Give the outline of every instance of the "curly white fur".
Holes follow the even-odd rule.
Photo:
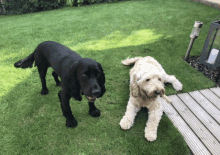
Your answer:
[[[149,112],[148,120],[146,125],[145,132],[145,137],[148,141],[152,141],[156,140],[157,136],[157,129],[163,113],[162,105],[161,104],[160,97],[163,97],[169,104],[171,101],[165,94],[164,83],[168,82],[172,84],[175,90],[178,91],[182,90],[182,85],[178,79],[173,75],[168,75],[164,70],[160,64],[153,58],[149,56],[145,57],[141,57],[129,58],[121,62],[125,65],[130,65],[135,64],[133,68],[130,71],[130,97],[128,102],[127,109],[125,114],[119,123],[122,129],[126,130],[131,128],[133,126],[136,114],[142,106],[148,108]]]

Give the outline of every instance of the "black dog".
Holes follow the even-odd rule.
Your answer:
[[[76,100],[81,101],[82,99],[81,95],[86,94],[85,95],[89,102],[89,114],[94,117],[100,117],[100,110],[95,107],[94,103],[97,98],[102,96],[105,92],[105,76],[101,64],[89,58],[82,58],[80,55],[61,44],[51,41],[47,41],[38,45],[34,52],[26,58],[19,61],[14,64],[15,67],[19,68],[25,68],[32,67],[34,60],[35,62],[35,66],[37,66],[41,81],[42,87],[41,94],[44,95],[48,94],[48,90],[46,86],[46,82],[45,78],[47,71],[48,67],[52,67],[54,70],[52,74],[55,80],[57,86],[61,85],[63,90],[58,93],[58,95],[61,103],[61,107],[63,114],[66,118],[66,127],[77,127],[77,122],[74,117],[70,108],[69,103],[70,98],[72,97]],[[59,81],[58,76],[61,78],[62,83]]]

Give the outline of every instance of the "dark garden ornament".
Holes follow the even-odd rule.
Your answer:
[[[201,64],[203,64],[214,70],[216,70],[219,66],[220,68],[220,57],[219,53],[220,47],[220,33],[219,28],[220,30],[220,20],[216,20],[212,22],[210,27],[209,32],[207,36],[203,50],[199,60],[200,65]]]
[[[214,70],[219,70],[219,73],[216,78],[216,82],[218,80],[220,73],[220,53],[219,55],[220,47],[220,30],[219,32],[220,26],[220,22],[219,18],[220,16],[218,16],[211,24],[207,37],[205,43],[202,53],[199,59],[199,63],[205,65],[210,68]]]

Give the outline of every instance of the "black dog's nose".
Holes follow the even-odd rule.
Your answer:
[[[157,95],[158,95],[162,92],[160,91],[155,91],[154,93]]]
[[[92,93],[93,95],[98,96],[100,94],[100,90],[96,89],[97,90],[93,90]]]

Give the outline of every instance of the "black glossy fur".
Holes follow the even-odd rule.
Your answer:
[[[61,107],[63,114],[66,118],[66,127],[77,127],[77,122],[72,113],[69,103],[70,98],[72,97],[76,100],[81,101],[82,99],[81,94],[91,98],[97,98],[102,96],[105,92],[105,76],[101,64],[89,58],[82,58],[80,55],[61,44],[51,41],[47,41],[38,45],[34,52],[28,56],[28,57],[17,62],[13,65],[17,68],[25,68],[32,67],[34,61],[36,66],[37,66],[41,81],[42,87],[41,94],[44,95],[48,94],[48,90],[46,86],[46,82],[45,78],[47,71],[48,67],[52,67],[54,70],[52,74],[55,80],[57,86],[62,86],[62,90],[58,94],[61,103]],[[89,101],[89,114],[94,117],[100,116],[100,110],[95,107],[94,102]],[[59,81],[58,76],[61,78],[62,83]]]

